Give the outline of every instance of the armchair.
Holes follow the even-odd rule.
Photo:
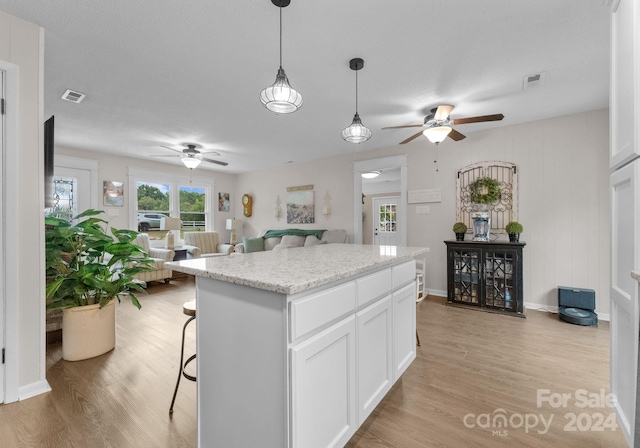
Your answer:
[[[184,240],[183,249],[187,249],[188,258],[211,257],[228,255],[234,250],[234,246],[229,244],[223,244],[219,243],[219,236],[218,232],[184,232]]]
[[[154,261],[154,267],[151,271],[139,273],[135,275],[135,278],[147,282],[164,280],[165,284],[170,282],[172,275],[172,271],[165,268],[163,263],[173,261],[176,251],[167,249],[150,247],[149,240],[149,235],[145,233],[141,233],[131,242],[143,248]]]

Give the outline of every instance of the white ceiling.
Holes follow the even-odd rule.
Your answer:
[[[189,142],[220,152],[228,167],[202,163],[201,168],[233,173],[246,172],[278,165],[396,145],[418,129],[380,130],[385,126],[421,123],[429,109],[440,104],[456,105],[451,118],[503,113],[506,119],[495,123],[458,125],[456,129],[473,139],[472,131],[608,107],[609,11],[604,0],[401,0],[353,0],[293,1],[283,12],[283,66],[293,87],[304,96],[304,106],[294,114],[277,116],[265,109],[259,101],[260,90],[274,82],[278,66],[278,9],[268,0],[158,2],[154,0],[0,0],[0,10],[45,27],[45,117],[56,115],[56,143],[63,146],[149,159],[149,154],[170,154],[159,145],[177,146]],[[351,122],[355,109],[355,74],[347,65],[352,57],[363,57],[366,66],[359,73],[359,114],[374,136],[360,146],[344,142],[339,133]],[[544,86],[523,91],[523,77],[543,71],[547,73]],[[67,88],[88,94],[83,103],[75,104],[59,99]],[[408,145],[431,145],[422,136]],[[179,158],[154,159],[180,165]],[[442,146],[456,143],[448,140]]]

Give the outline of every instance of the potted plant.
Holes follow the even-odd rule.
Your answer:
[[[502,192],[500,181],[486,176],[476,179],[468,185],[470,199],[473,205],[473,211],[471,216],[474,222],[473,236],[473,241],[489,241],[491,216],[489,205],[499,200]]]
[[[74,217],[73,221],[86,218],[73,224],[63,219],[50,216],[45,218],[46,273],[47,277],[46,302],[48,309],[62,309],[63,359],[73,361],[91,358],[107,352],[115,347],[115,300],[120,301],[120,295],[128,295],[135,306],[140,309],[140,303],[133,292],[144,292],[145,282],[133,278],[136,274],[150,270],[154,262],[142,248],[130,242],[138,235],[136,231],[111,229],[111,235],[107,234],[108,222],[97,217],[102,211],[90,209]]]
[[[520,223],[515,221],[511,221],[505,226],[505,230],[509,237],[510,242],[519,242],[519,237],[521,232],[522,234],[523,230],[523,226]]]
[[[453,226],[453,230],[456,235],[456,240],[459,241],[464,241],[464,237],[467,230],[467,225],[462,222],[456,222]]]

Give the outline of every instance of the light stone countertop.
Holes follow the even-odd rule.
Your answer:
[[[640,282],[640,271],[631,271],[631,277],[637,281]]]
[[[428,251],[426,247],[408,247],[338,244],[328,244],[309,247],[292,248],[218,257],[192,259],[164,264],[165,268],[185,273],[285,294],[295,294],[319,286],[411,259]]]

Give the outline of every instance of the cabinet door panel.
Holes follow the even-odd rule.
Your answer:
[[[355,317],[351,316],[292,349],[292,392],[292,420],[291,424],[293,447],[306,448],[344,446],[357,428],[356,414],[355,365]]]
[[[358,313],[356,319],[358,339],[358,421],[361,425],[388,391],[393,383],[392,334],[392,305],[391,294],[385,298]]]
[[[394,383],[400,377],[416,357],[416,323],[415,282],[393,293],[393,331]]]
[[[481,286],[481,273],[480,269],[481,261],[481,251],[477,249],[461,248],[457,247],[449,249],[448,263],[451,274],[449,282],[448,295],[448,301],[458,302],[467,304],[480,306]]]

